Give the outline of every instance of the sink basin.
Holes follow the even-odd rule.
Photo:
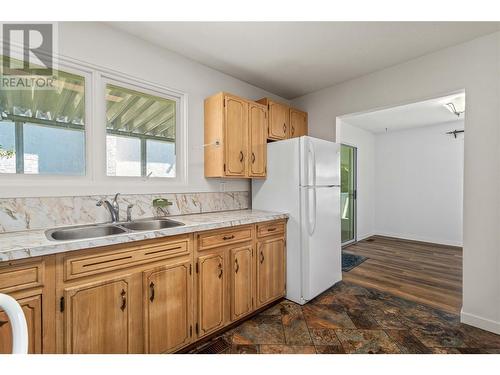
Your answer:
[[[120,226],[133,231],[142,231],[155,230],[175,227],[185,225],[182,223],[167,219],[151,219],[149,220],[140,220],[123,223],[120,224]]]
[[[128,232],[126,230],[117,226],[111,225],[100,225],[98,226],[74,227],[72,228],[58,229],[47,231],[46,234],[49,239],[56,240],[73,240],[93,238],[119,234]]]

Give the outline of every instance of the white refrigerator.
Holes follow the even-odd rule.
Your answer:
[[[341,265],[340,200],[340,145],[335,143],[307,136],[269,143],[267,153],[267,178],[263,180],[252,180],[252,208],[273,211],[287,212],[289,216],[287,231],[287,293],[286,298],[300,304],[306,303],[342,279]]]

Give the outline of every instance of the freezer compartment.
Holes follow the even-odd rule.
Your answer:
[[[323,186],[340,185],[340,144],[306,136],[300,137],[300,186]]]

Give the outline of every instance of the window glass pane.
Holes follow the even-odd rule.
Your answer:
[[[175,177],[176,161],[175,155],[176,125],[176,101],[171,99],[134,90],[110,84],[106,84],[106,125],[108,137],[108,145],[111,149],[107,151],[107,170],[109,176],[143,176],[148,175],[156,177]],[[120,142],[116,140],[110,143],[112,139],[120,139]],[[127,146],[123,141],[126,137]]]
[[[0,173],[16,173],[15,167],[17,158],[17,173],[35,174],[80,175],[85,175],[85,77],[61,71],[57,71],[54,76],[52,88],[27,87],[23,89],[15,87],[5,87],[0,90],[0,132],[2,148],[11,147],[16,155],[10,158],[0,157]]]
[[[124,137],[108,135],[107,138],[107,176],[141,176],[141,143],[140,139],[132,137]]]
[[[153,177],[175,177],[175,143],[151,140],[147,140],[146,150],[147,170],[147,175]]]
[[[7,121],[0,121],[0,173],[16,173],[16,167],[15,144],[15,126],[13,122]]]
[[[33,124],[25,124],[23,132],[24,136],[24,174],[45,174],[68,175],[83,175],[85,170],[84,154],[85,156],[84,143],[85,134],[83,130],[66,129],[58,127],[50,127]]]

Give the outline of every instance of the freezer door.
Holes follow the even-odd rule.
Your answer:
[[[301,187],[301,206],[302,220],[301,224],[302,252],[302,297],[304,301],[309,301],[342,279],[341,266],[341,245],[340,222],[340,187],[321,187],[317,188]]]
[[[300,138],[301,160],[301,186],[328,186],[340,184],[340,145],[335,143],[320,139],[305,136]]]

